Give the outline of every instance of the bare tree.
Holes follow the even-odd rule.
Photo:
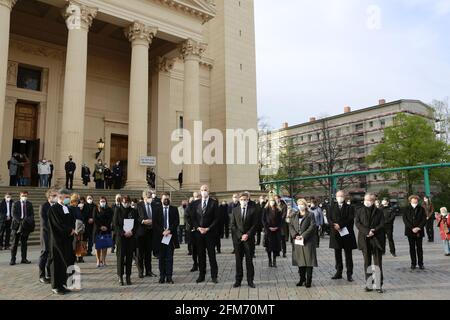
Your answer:
[[[450,113],[449,98],[447,97],[439,101],[436,99],[432,101],[431,105],[434,110],[434,115],[436,119],[436,131],[439,139],[450,145]]]

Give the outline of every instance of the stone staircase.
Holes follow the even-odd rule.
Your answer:
[[[19,200],[20,191],[25,190],[29,192],[28,200],[33,204],[34,213],[36,225],[35,231],[29,237],[29,246],[40,245],[40,223],[39,208],[46,200],[45,194],[47,189],[43,188],[29,187],[0,187],[0,199],[3,199],[6,192],[11,192],[14,201]],[[142,190],[106,190],[84,189],[74,189],[73,192],[79,194],[84,197],[89,194],[93,196],[96,202],[101,196],[105,196],[110,204],[114,201],[115,195],[119,193],[123,195],[129,195],[132,199],[135,198],[140,199],[142,195]],[[179,206],[182,200],[187,199],[191,196],[192,192],[182,191],[172,191],[171,193],[172,205]],[[160,196],[158,192],[158,197]]]

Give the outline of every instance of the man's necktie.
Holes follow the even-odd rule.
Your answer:
[[[202,209],[202,213],[205,214],[206,210],[207,203],[205,199],[203,202]]]
[[[147,209],[147,215],[148,219],[152,219],[152,213],[151,208],[149,204],[146,205]]]
[[[168,228],[167,215],[168,217],[167,209],[169,208],[165,207],[164,210],[164,229],[167,230]]]
[[[24,219],[25,218],[27,213],[26,212],[26,203],[24,202],[22,202],[22,215],[21,219]]]
[[[242,221],[245,222],[246,216],[246,208],[243,208],[242,215]]]

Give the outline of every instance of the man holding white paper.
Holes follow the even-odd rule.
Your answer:
[[[353,266],[352,251],[358,248],[354,231],[354,219],[355,213],[352,205],[348,205],[345,201],[345,193],[339,190],[336,194],[337,203],[331,204],[329,212],[327,215],[330,227],[330,248],[335,250],[336,273],[332,278],[333,280],[342,279],[343,267],[342,251],[344,250],[346,263],[347,275],[347,280],[352,283],[353,279],[352,277],[353,273]]]
[[[162,206],[158,207],[153,216],[153,228],[154,240],[153,249],[159,260],[160,279],[159,282],[161,284],[165,283],[174,284],[172,277],[173,275],[173,262],[174,250],[180,248],[179,241],[178,242],[177,232],[179,225],[179,216],[177,207],[170,205],[170,194],[164,193],[162,196]]]

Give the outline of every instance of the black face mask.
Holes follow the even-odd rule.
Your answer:
[[[185,205],[181,206],[185,209],[187,208],[187,205]]]
[[[69,157],[69,161],[72,161],[74,159],[70,158]]]
[[[167,199],[163,201],[164,206],[169,206],[170,204],[170,200]]]

